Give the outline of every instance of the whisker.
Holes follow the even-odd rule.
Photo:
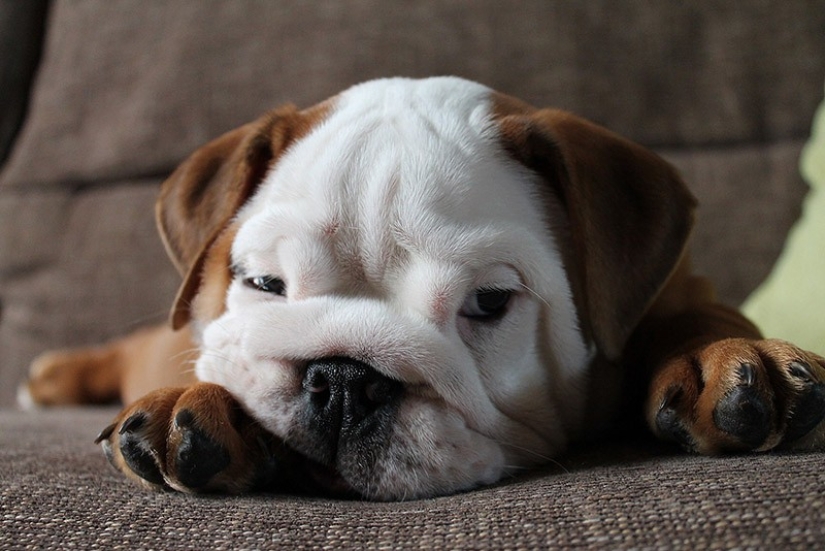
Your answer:
[[[134,330],[143,326],[151,324],[157,324],[165,321],[168,315],[168,309],[158,310],[154,312],[150,312],[140,317],[131,319],[127,324],[127,330]]]
[[[508,448],[524,452],[535,457],[560,468],[567,474],[571,472],[559,461],[553,458],[537,452],[528,448],[507,442],[502,442],[501,445]]]
[[[550,303],[539,294],[531,288],[525,284],[520,282],[520,286],[526,290],[539,300],[549,308],[550,307],[551,307]]]
[[[195,374],[196,370],[194,363],[192,363],[192,367],[187,369],[182,370],[182,373],[185,374]]]
[[[171,356],[168,360],[175,360],[181,357],[191,354],[199,352],[202,350],[198,347],[194,347],[192,348],[186,349],[178,353]],[[190,360],[185,363],[194,363],[195,360]]]
[[[244,366],[227,356],[219,354],[212,350],[205,350],[200,354],[203,356],[210,356],[217,359],[222,360],[229,364],[233,366],[241,369],[245,369]]]
[[[216,325],[219,329],[223,330],[226,335],[231,335],[231,332],[220,319],[216,319],[209,321],[210,325],[212,324]]]

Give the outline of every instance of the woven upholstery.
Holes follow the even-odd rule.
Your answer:
[[[636,448],[593,449],[576,457],[561,459],[560,466],[494,487],[442,498],[398,503],[378,503],[264,495],[237,497],[201,497],[143,491],[113,471],[91,441],[96,428],[106,425],[114,410],[6,414],[0,441],[0,535],[0,550],[30,548],[55,550],[107,548],[202,549],[434,549],[621,548],[654,549],[749,548],[784,549],[825,543],[825,477],[821,472],[824,454],[747,456],[722,459],[649,454]]]

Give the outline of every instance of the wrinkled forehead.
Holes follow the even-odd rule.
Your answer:
[[[400,251],[421,257],[459,263],[524,261],[525,255],[535,255],[532,241],[546,233],[532,174],[508,157],[499,144],[498,128],[492,116],[489,91],[480,87],[456,93],[409,95],[403,90],[379,90],[369,94],[352,93],[338,98],[329,117],[282,156],[252,200],[238,216],[242,224],[232,255],[243,258],[266,256],[288,240],[299,240],[304,248],[333,240],[339,244],[338,259],[348,246],[364,265],[363,272],[379,277]]]

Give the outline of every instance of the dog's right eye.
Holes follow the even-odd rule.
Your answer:
[[[503,315],[513,295],[513,291],[504,289],[481,289],[467,297],[459,312],[462,316],[479,321],[494,321]]]
[[[261,292],[269,293],[281,296],[285,296],[286,288],[284,281],[282,279],[272,276],[259,276],[244,279],[243,283],[248,287]]]

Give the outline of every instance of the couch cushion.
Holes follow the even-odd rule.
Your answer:
[[[287,549],[315,548],[352,549],[513,549],[542,548],[676,549],[821,548],[825,540],[825,478],[820,473],[825,454],[755,455],[722,458],[664,455],[641,448],[606,446],[560,460],[558,467],[485,489],[442,498],[396,503],[378,503],[269,495],[234,497],[205,497],[149,492],[114,472],[91,440],[115,412],[111,410],[77,409],[27,414],[0,410],[0,531],[3,542],[15,548],[50,549],[140,548],[165,549]]]
[[[0,220],[4,221],[0,235],[0,347],[0,405],[7,406],[14,404],[15,390],[32,358],[47,347],[92,344],[147,323],[165,321],[180,278],[168,260],[156,232],[152,214],[158,181],[127,181],[119,185],[73,192],[62,187],[39,193],[9,192],[0,194]]]
[[[691,250],[696,271],[709,277],[716,287],[720,301],[737,306],[766,276],[784,244],[784,236],[799,215],[801,202],[807,189],[798,172],[798,158],[804,142],[786,141],[781,143],[760,145],[744,144],[737,147],[703,148],[662,152],[678,168],[699,200],[699,206]]]

